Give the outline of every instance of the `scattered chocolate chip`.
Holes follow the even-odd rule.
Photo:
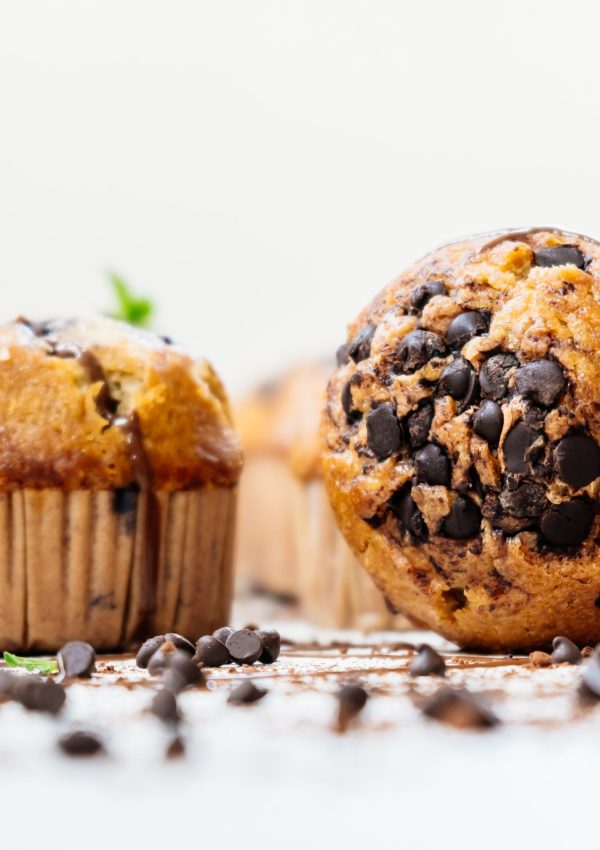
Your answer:
[[[168,723],[177,723],[180,719],[180,715],[177,703],[177,699],[173,691],[167,688],[164,688],[157,692],[152,701],[150,709],[151,713],[161,720]]]
[[[170,760],[174,760],[183,757],[185,754],[185,747],[184,740],[179,736],[174,736],[169,743],[165,751],[165,759]]]
[[[160,675],[164,670],[170,666],[172,657],[177,650],[174,644],[165,640],[158,647],[151,657],[146,666],[151,675]]]
[[[82,678],[89,677],[96,669],[96,654],[94,648],[88,643],[80,641],[71,641],[66,644],[58,651],[57,658],[59,668],[65,677],[78,677]]]
[[[354,408],[352,396],[352,381],[348,381],[342,390],[341,397],[341,401],[342,407],[346,415],[347,420],[349,424],[353,424],[362,418],[361,412]]]
[[[533,518],[539,516],[548,505],[544,487],[534,482],[527,481],[517,483],[509,482],[508,486],[499,494],[500,507],[510,516],[520,518],[528,517]]]
[[[226,645],[228,638],[233,634],[234,630],[231,626],[223,626],[213,632],[212,637],[213,637],[224,645]]]
[[[368,699],[368,695],[364,688],[355,683],[345,683],[340,689],[337,694],[338,704],[337,727],[338,731],[345,732],[353,720],[358,716],[365,706]]]
[[[427,528],[422,514],[412,497],[410,487],[403,488],[391,497],[388,504],[392,512],[400,522],[405,530],[418,539],[425,539],[427,536]]]
[[[379,460],[383,460],[399,449],[401,444],[401,433],[398,420],[391,405],[387,404],[382,404],[370,412],[366,418],[367,434],[367,442],[371,450]]]
[[[499,722],[497,718],[475,695],[464,689],[445,686],[439,689],[425,704],[422,710],[424,715],[445,723],[459,729],[480,729],[491,728]]]
[[[412,660],[408,671],[410,676],[417,677],[433,675],[444,676],[446,669],[446,664],[444,660],[432,647],[427,644],[423,644],[418,647],[418,653]]]
[[[532,666],[537,667],[547,667],[551,666],[552,662],[552,657],[548,653],[541,651],[534,651],[529,654],[529,661]]]
[[[581,498],[577,498],[570,501],[551,506],[542,516],[540,524],[540,529],[544,538],[552,545],[559,547],[575,546],[581,543],[587,536],[592,526],[594,515],[593,509],[587,501]]]
[[[591,437],[584,434],[571,434],[561,439],[554,451],[554,463],[557,473],[562,480],[574,489],[579,489],[588,485],[600,475],[600,447]]]
[[[537,403],[546,407],[551,406],[557,399],[563,390],[566,382],[563,372],[559,364],[552,360],[542,359],[529,362],[519,368],[516,373],[516,386],[519,393],[526,398],[530,398]]]
[[[446,486],[450,485],[451,469],[449,458],[443,449],[435,443],[429,443],[417,451],[414,456],[416,474],[419,482],[432,485],[442,485]]]
[[[473,429],[476,434],[484,439],[493,447],[497,447],[502,430],[504,418],[502,409],[499,404],[495,401],[487,399],[480,405],[473,418]]]
[[[194,655],[195,651],[195,647],[193,643],[181,635],[176,633],[166,633],[165,636],[166,641],[171,642],[177,649],[187,653],[190,655]]]
[[[480,370],[479,378],[482,394],[486,397],[498,401],[506,395],[511,371],[519,365],[517,359],[513,354],[501,353],[492,356],[487,359]]]
[[[376,326],[372,324],[365,325],[351,341],[348,346],[348,356],[356,363],[360,362],[366,359],[370,356],[371,348],[371,343],[376,330]]]
[[[442,526],[442,532],[447,536],[453,539],[466,539],[474,536],[479,532],[481,523],[481,513],[479,508],[471,498],[464,496],[457,496],[454,501],[451,510],[444,520]]]
[[[538,434],[521,420],[513,426],[504,439],[503,445],[504,465],[507,471],[516,474],[522,474],[527,472],[528,468],[529,455],[530,449],[538,438]]]
[[[577,664],[581,662],[582,658],[581,652],[575,643],[568,638],[563,636],[558,636],[553,639],[552,645],[553,649],[551,657],[553,663],[562,663]]]
[[[264,629],[257,632],[262,644],[262,650],[259,661],[264,664],[272,664],[278,659],[281,648],[281,637],[278,631],[274,629]]]
[[[450,322],[446,334],[446,342],[453,348],[460,349],[473,337],[486,333],[489,327],[489,320],[484,314],[478,311],[468,311],[457,316]]]
[[[257,661],[262,653],[262,646],[260,638],[256,632],[248,629],[241,629],[232,633],[228,639],[226,646],[233,661],[238,664],[252,664]]]
[[[413,449],[421,447],[428,439],[432,421],[433,421],[434,410],[432,401],[428,400],[419,406],[416,410],[409,414],[406,420],[406,426],[408,433],[410,447]]]
[[[447,291],[446,287],[441,280],[430,280],[423,284],[417,286],[413,288],[410,298],[411,306],[417,310],[422,310],[425,305],[436,295],[445,295]]]
[[[186,652],[180,650],[176,650],[171,657],[166,670],[166,674],[163,681],[164,687],[173,691],[179,691],[191,685],[205,685],[205,677],[200,668],[193,658]]]
[[[267,694],[266,690],[258,687],[250,680],[246,680],[236,687],[229,695],[227,701],[229,704],[246,705],[254,703],[262,699]]]
[[[577,247],[572,245],[562,245],[551,247],[541,248],[533,252],[535,264],[540,267],[549,267],[572,264],[578,268],[583,269],[585,264],[585,259],[583,255]]]
[[[423,366],[434,357],[444,356],[446,352],[446,347],[442,339],[437,334],[427,331],[418,329],[410,332],[400,341],[397,350],[398,359],[395,370],[405,373],[412,373]]]
[[[76,730],[63,735],[58,742],[59,747],[66,755],[79,757],[80,756],[93,756],[104,752],[104,747],[102,742],[96,734],[83,730]]]
[[[213,636],[203,636],[196,642],[196,652],[193,659],[197,663],[202,663],[204,667],[219,667],[224,665],[230,663],[231,659],[228,651],[225,645]]]
[[[148,667],[150,660],[154,654],[166,641],[166,637],[163,635],[157,635],[145,641],[140,648],[136,657],[136,665],[139,667],[144,669]]]
[[[66,699],[66,693],[63,687],[51,680],[45,680],[36,675],[19,677],[12,687],[11,693],[14,699],[26,708],[30,710],[54,714],[58,713],[63,706]]]
[[[461,357],[457,358],[443,370],[439,380],[438,387],[440,394],[445,395],[449,395],[454,399],[462,402],[463,409],[469,406],[475,402],[478,396],[479,386],[477,375],[469,363]]]

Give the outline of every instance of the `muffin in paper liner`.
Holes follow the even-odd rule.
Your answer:
[[[237,483],[241,462],[239,443],[231,425],[226,396],[212,369],[156,336],[109,320],[53,322],[36,324],[22,320],[0,328],[0,434],[0,648],[18,651],[55,651],[69,639],[87,640],[98,650],[129,649],[150,635],[172,631],[195,637],[227,623],[232,593],[232,563]]]
[[[321,626],[369,630],[408,628],[408,620],[389,611],[384,598],[344,541],[328,501],[320,470],[318,436],[320,408],[331,369],[325,362],[312,362],[294,368],[279,381],[265,385],[243,401],[236,411],[236,420],[246,455],[244,475],[241,482],[236,567],[239,591],[267,593],[285,602],[295,602],[298,614]]]

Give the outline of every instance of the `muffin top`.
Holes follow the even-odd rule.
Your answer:
[[[347,343],[339,349],[338,369],[330,383],[323,425],[325,475],[333,503],[346,536],[394,606],[464,645],[498,647],[542,645],[557,633],[585,641],[600,639],[600,578],[596,577],[600,526],[600,245],[593,239],[549,227],[482,235],[446,245],[422,259],[384,289],[350,327]]]
[[[294,367],[278,378],[262,385],[244,399],[235,409],[235,422],[240,434],[245,453],[248,458],[262,456],[279,457],[289,464],[291,472],[299,478],[304,480],[321,476],[319,434],[319,423],[327,381],[334,367],[325,361],[311,361]]]
[[[22,488],[108,489],[134,486],[168,491],[213,486],[232,486],[238,481],[243,457],[222,383],[208,362],[194,360],[167,339],[124,323],[104,318],[76,319],[36,322],[21,318],[0,327],[0,491]]]

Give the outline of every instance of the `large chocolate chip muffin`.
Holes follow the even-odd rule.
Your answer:
[[[76,320],[34,323],[23,319],[0,327],[0,649],[55,650],[71,639],[87,640],[98,649],[124,648],[153,634],[175,631],[193,635],[209,631],[227,621],[232,585],[232,551],[236,490],[241,464],[241,452],[222,385],[209,364],[192,360],[182,349],[155,335],[112,320]]]
[[[593,239],[547,227],[475,237],[444,246],[415,264],[384,290],[350,327],[348,343],[338,351],[339,367],[330,382],[323,422],[323,463],[329,494],[343,532],[361,561],[396,608],[465,647],[506,648],[545,646],[558,633],[583,644],[600,640],[600,581],[598,500],[600,477],[600,245]]]

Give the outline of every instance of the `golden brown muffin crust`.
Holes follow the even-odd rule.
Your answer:
[[[22,488],[109,489],[139,485],[167,491],[213,486],[233,486],[238,480],[242,460],[239,442],[232,425],[228,403],[222,385],[209,364],[192,360],[183,350],[156,335],[110,319],[77,319],[36,323],[22,319],[0,327],[0,491]]]
[[[598,514],[600,439],[600,246],[595,240],[551,228],[483,235],[446,245],[421,260],[386,287],[349,328],[348,342],[340,351],[340,365],[330,383],[322,427],[324,474],[343,533],[376,582],[399,610],[465,646],[508,648],[545,645],[558,633],[580,642],[600,640],[600,568],[597,561],[600,524]]]

